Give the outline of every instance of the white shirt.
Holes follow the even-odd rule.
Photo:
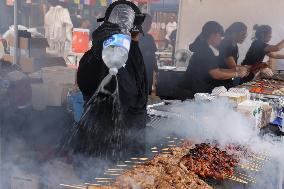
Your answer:
[[[166,26],[166,34],[165,38],[169,40],[170,40],[169,37],[174,30],[177,29],[177,22],[169,22]]]
[[[49,11],[46,13],[44,21],[45,31],[45,35],[48,40],[57,41],[67,41],[65,40],[71,41],[72,39],[72,30],[73,26],[70,15],[68,9],[66,9],[60,6],[55,6],[57,7],[50,7]]]
[[[209,45],[210,48],[215,56],[219,56],[219,50],[214,47],[211,45]]]

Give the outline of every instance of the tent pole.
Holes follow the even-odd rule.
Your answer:
[[[16,65],[18,64],[18,0],[14,0],[14,53],[13,64]]]

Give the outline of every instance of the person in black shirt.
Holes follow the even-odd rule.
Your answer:
[[[152,91],[153,80],[154,72],[156,77],[158,73],[158,70],[157,61],[155,53],[157,50],[157,48],[154,39],[151,34],[147,33],[150,31],[152,23],[152,17],[148,14],[146,14],[144,22],[142,26],[143,28],[144,35],[142,34],[140,34],[139,46],[141,50],[143,57],[146,69],[147,76],[148,82],[148,90],[150,95]]]
[[[248,65],[250,68],[250,75],[245,78],[243,78],[242,83],[251,81],[254,77],[256,73],[260,71],[264,74],[268,76],[272,76],[273,72],[269,69],[267,64],[263,63],[264,58],[266,55],[272,58],[279,59],[284,59],[284,55],[276,53],[274,52],[280,51],[283,47],[284,49],[284,40],[275,45],[270,45],[267,43],[271,40],[272,34],[272,29],[271,27],[267,25],[263,25],[259,26],[255,25],[254,28],[256,30],[255,34],[255,38],[250,47],[247,53],[243,62],[242,61],[242,65]]]
[[[231,25],[228,28],[225,32],[225,36],[220,45],[220,68],[227,69],[240,69],[240,68],[237,64],[239,56],[239,53],[238,44],[242,44],[247,36],[247,27],[244,23],[240,22],[236,22]],[[226,87],[227,89],[232,87],[236,85],[238,85],[239,78],[235,78],[234,80],[230,79],[226,80],[224,80],[222,85]],[[246,69],[245,66],[244,69]]]
[[[176,44],[176,39],[177,33],[177,29],[176,29],[173,31],[172,32],[169,37],[170,39],[170,43],[172,46],[173,47],[172,52],[172,62],[174,62],[175,51],[176,47],[175,48]]]
[[[142,32],[142,24],[146,15],[141,13],[138,7],[129,1],[121,0],[111,4],[107,10],[104,18],[99,20],[103,20],[103,24],[98,27],[92,34],[93,41],[93,45],[91,49],[85,53],[80,61],[77,74],[77,82],[86,102],[93,96],[102,81],[108,74],[108,68],[103,61],[102,56],[103,42],[114,34],[121,33],[120,27],[116,24],[110,23],[108,19],[114,7],[121,4],[129,5],[135,12],[135,19],[133,27],[130,32],[132,39],[127,61],[125,67],[120,68],[117,73],[119,97],[118,99],[120,103],[119,110],[119,119],[122,126],[117,127],[114,111],[114,97],[100,92],[98,97],[101,101],[98,108],[95,110],[96,114],[88,117],[90,118],[90,127],[92,127],[92,123],[96,123],[99,127],[94,128],[95,132],[91,132],[84,127],[79,127],[78,137],[74,139],[74,149],[75,153],[91,155],[114,161],[122,160],[128,156],[142,155],[145,149],[144,138],[144,130],[146,126],[146,111],[148,92],[148,88],[146,76],[146,71],[142,54],[139,47],[139,33]],[[112,93],[115,89],[117,84],[114,78],[111,82],[107,84],[105,88]]]
[[[214,21],[208,21],[203,27],[201,33],[189,47],[190,50],[194,53],[191,58],[183,79],[180,85],[181,88],[190,91],[187,98],[193,98],[195,93],[211,93],[213,88],[219,86],[219,81],[233,78],[238,76],[243,77],[246,75],[246,72],[240,69],[238,71],[230,69],[224,69],[220,68],[219,63],[219,53],[218,48],[222,39],[224,33],[223,28],[220,24]]]
[[[81,24],[81,20],[75,11],[71,11],[70,16],[72,23],[74,28],[79,28]]]
[[[91,32],[90,28],[91,30],[91,21],[88,19],[82,19],[81,21],[80,28],[85,29],[87,29]]]

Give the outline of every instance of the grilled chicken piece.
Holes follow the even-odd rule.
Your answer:
[[[213,178],[219,180],[223,180],[228,176],[232,176],[234,173],[234,169],[239,161],[234,157],[235,156],[230,155],[225,151],[220,150],[216,145],[211,145],[207,143],[203,143],[195,146],[195,148],[191,149],[188,154],[184,156],[181,159],[181,163],[188,169],[186,170],[192,171],[198,175],[204,178]]]
[[[136,188],[135,187],[143,189],[205,189],[211,189],[213,188],[200,179],[198,177],[194,172],[188,170],[180,165],[180,160],[188,151],[188,147],[178,147],[170,149],[172,154],[164,154],[155,156],[153,159],[147,162],[143,165],[139,165],[131,170],[125,171],[121,176],[117,177],[116,181],[113,185],[119,188],[128,189]]]

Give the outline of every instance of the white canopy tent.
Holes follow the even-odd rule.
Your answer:
[[[17,64],[18,62],[18,0],[14,0],[14,39],[17,39],[15,40],[14,41],[14,47],[15,47],[13,59],[13,64]]]

